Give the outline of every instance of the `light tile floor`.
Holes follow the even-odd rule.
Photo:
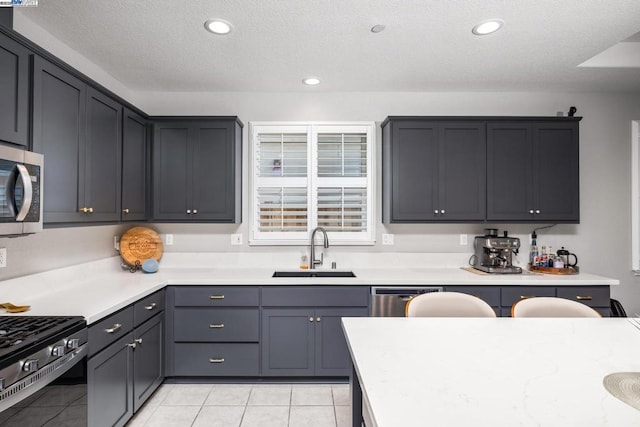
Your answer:
[[[203,427],[348,427],[351,420],[349,390],[349,384],[163,384],[129,423],[126,427],[181,427],[186,426]]]

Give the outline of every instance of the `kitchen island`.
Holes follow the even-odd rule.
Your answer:
[[[459,426],[623,426],[640,425],[640,411],[613,397],[603,386],[603,377],[614,372],[640,372],[640,331],[626,319],[489,318],[477,319],[445,318],[343,318],[343,325],[354,367],[352,381],[353,426],[360,426],[360,396],[364,407],[363,414],[368,427]]]

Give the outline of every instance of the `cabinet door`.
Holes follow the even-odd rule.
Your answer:
[[[486,203],[486,126],[484,122],[459,122],[441,122],[439,126],[439,160],[438,201],[436,208],[439,212],[437,218],[444,221],[481,221],[485,219]]]
[[[29,64],[29,50],[4,35],[0,34],[0,76],[3,76],[0,80],[0,112],[0,141],[12,143],[24,146],[28,146],[28,130]]]
[[[157,220],[183,220],[190,219],[190,215],[186,212],[191,210],[191,195],[192,176],[189,151],[190,130],[189,125],[178,123],[164,123],[154,125],[153,146],[153,180],[154,184],[153,205],[153,217]]]
[[[391,160],[391,222],[418,222],[434,220],[437,216],[434,212],[436,208],[437,199],[438,149],[438,136],[437,123],[430,121],[403,121],[392,123],[392,132],[390,144]]]
[[[124,426],[133,414],[133,394],[132,369],[129,344],[133,342],[133,333],[129,333],[89,360],[87,364],[88,388],[87,400],[89,425],[93,427],[99,427]]]
[[[147,141],[148,137],[147,130],[147,122],[140,116],[125,108],[123,115],[122,167],[122,186],[121,221],[141,221],[146,219],[147,187]]]
[[[315,314],[314,309],[307,308],[299,309],[263,309],[262,318],[262,376],[314,376],[314,344]]]
[[[159,314],[134,330],[134,340],[138,340],[137,345],[133,352],[133,388],[134,392],[133,409],[135,413],[153,393],[163,381],[164,375],[164,360],[163,356],[164,342],[164,314]]]
[[[87,119],[85,159],[85,195],[84,200],[85,206],[91,210],[85,217],[87,221],[118,221],[120,217],[121,195],[121,165],[122,149],[121,138],[122,106],[112,99],[90,87],[89,86],[87,100]]]
[[[578,122],[539,122],[534,124],[534,168],[533,181],[536,215],[536,220],[549,221],[579,222],[579,178],[578,161],[579,157],[578,134]]]
[[[488,122],[487,127],[487,221],[503,221],[507,220],[526,221],[534,221],[534,209],[532,180],[533,168],[532,137],[532,127],[530,123],[524,122]]]
[[[341,323],[341,317],[364,317],[368,316],[368,308],[332,308],[328,309],[320,309],[316,310],[315,328],[315,376],[349,376],[351,369],[351,360]]]
[[[33,65],[33,151],[44,154],[45,161],[44,172],[44,223],[79,222],[85,220],[85,215],[78,211],[84,204],[84,167],[85,115],[86,87],[84,83],[52,64],[36,56]]]
[[[193,161],[193,182],[192,187],[193,197],[192,212],[196,212],[191,219],[199,221],[234,222],[235,194],[235,170],[234,131],[233,122],[212,122],[199,124],[194,128]]]

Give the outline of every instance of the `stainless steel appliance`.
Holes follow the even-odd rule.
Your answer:
[[[6,146],[0,146],[0,236],[8,236],[34,233],[42,230],[43,155]]]
[[[496,229],[487,229],[485,236],[476,236],[474,240],[474,248],[475,252],[471,258],[470,263],[474,268],[488,273],[505,274],[515,274],[522,273],[522,268],[513,265],[512,260],[513,254],[517,254],[520,246],[520,242],[519,238],[513,237],[509,237],[506,230],[502,237],[498,237]]]
[[[432,292],[443,292],[443,287],[434,286],[428,287],[405,287],[401,286],[397,287],[371,287],[372,301],[371,317],[405,317],[405,306],[410,299],[422,294]]]
[[[86,427],[88,423],[86,396],[87,390],[86,357],[88,349],[87,341],[88,335],[86,323],[83,317],[35,316],[0,316],[0,425],[37,427],[44,426],[71,426]]]

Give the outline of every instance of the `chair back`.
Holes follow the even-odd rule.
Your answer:
[[[513,304],[511,311],[512,317],[589,317],[593,318],[602,317],[597,311],[590,307],[579,302],[563,298],[553,297],[534,297],[521,300]]]
[[[431,292],[414,297],[406,304],[405,311],[406,317],[496,317],[496,313],[486,302],[479,298],[472,295],[455,292]]]

